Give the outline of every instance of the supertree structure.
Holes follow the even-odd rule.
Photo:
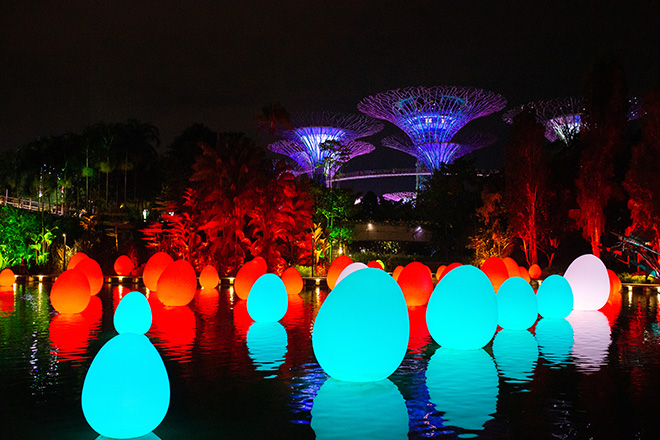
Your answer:
[[[291,129],[280,130],[279,134],[286,139],[271,143],[268,147],[271,151],[285,155],[295,161],[298,167],[298,172],[323,178],[326,184],[330,185],[335,174],[343,164],[354,157],[368,153],[375,149],[373,145],[356,139],[372,135],[382,130],[383,124],[376,120],[364,115],[327,112],[298,113],[292,116]]]
[[[473,119],[491,114],[504,108],[506,101],[501,95],[480,89],[464,87],[442,86],[433,87],[413,87],[392,90],[364,98],[357,106],[360,111],[370,116],[390,121],[404,131],[410,140],[410,143],[393,140],[388,142],[387,146],[407,152],[434,169],[442,159],[452,160],[456,158],[457,151],[452,154],[449,150],[455,150],[457,144],[452,141],[457,132]]]

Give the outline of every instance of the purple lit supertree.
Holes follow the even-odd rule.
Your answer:
[[[504,108],[506,101],[501,95],[480,89],[463,87],[437,86],[433,87],[414,87],[392,90],[364,98],[358,105],[358,109],[367,115],[389,121],[403,130],[410,139],[410,143],[391,139],[386,146],[404,151],[412,155],[432,170],[437,168],[444,160],[453,160],[460,156],[461,149],[466,153],[475,149],[465,148],[464,144],[452,141],[457,132],[473,119],[491,114]],[[458,149],[457,145],[464,145]]]
[[[298,172],[324,179],[326,185],[330,186],[334,175],[344,163],[356,156],[365,154],[374,150],[374,145],[356,139],[374,134],[383,129],[383,124],[372,118],[362,115],[325,112],[296,114],[292,116],[291,129],[280,130],[280,135],[285,138],[267,146],[271,151],[285,155],[295,161],[298,167]]]

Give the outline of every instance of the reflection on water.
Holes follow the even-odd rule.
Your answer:
[[[143,436],[137,437],[130,439],[131,440],[161,440],[161,438],[154,433],[152,432]],[[99,436],[95,439],[98,440],[114,440],[104,436]]]
[[[101,299],[96,296],[92,296],[87,307],[82,313],[72,314],[57,314],[52,317],[49,327],[49,333],[52,349],[52,353],[59,361],[70,361],[75,365],[81,365],[87,357],[87,351],[90,339],[94,339],[100,331],[103,312],[102,303]]]
[[[247,333],[246,342],[250,358],[253,360],[257,371],[263,371],[268,372],[276,370],[283,364],[287,348],[288,342],[286,329],[278,322],[253,322],[250,327]],[[275,377],[275,375],[267,376],[269,378]]]
[[[610,345],[610,327],[607,317],[600,311],[579,311],[575,310],[567,318],[573,329],[574,335],[573,356],[575,364],[578,370],[587,373],[591,373],[599,370],[607,361],[608,349]]]
[[[539,354],[538,344],[535,337],[528,330],[511,330],[503,329],[496,334],[492,344],[493,355],[498,369],[501,375],[507,382],[518,383],[523,383],[530,382],[533,378],[534,370],[536,366]]]
[[[195,315],[188,305],[171,307],[163,305],[154,295],[149,300],[152,310],[153,319],[151,328],[147,334],[148,337],[154,337],[153,342],[156,347],[162,349],[163,355],[180,362],[190,362],[196,335],[196,322]]]
[[[539,347],[541,356],[550,364],[550,368],[559,368],[566,365],[569,361],[574,342],[573,329],[570,323],[565,319],[542,318],[538,321],[535,328],[535,333]]]

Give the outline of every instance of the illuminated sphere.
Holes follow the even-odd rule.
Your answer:
[[[498,325],[504,329],[515,330],[524,330],[533,326],[537,319],[538,315],[538,308],[537,299],[533,289],[530,284],[520,277],[514,277],[506,280],[501,286],[496,296],[498,312]]]
[[[610,269],[607,269],[608,275],[610,282],[610,296],[617,293],[621,290],[622,285],[620,280],[616,273]],[[0,273],[0,285],[2,285],[2,273]]]
[[[541,276],[542,272],[540,266],[537,264],[532,264],[529,268],[529,276],[533,279],[539,279]]]
[[[104,280],[103,279],[103,273],[99,264],[93,258],[87,258],[79,262],[75,267],[77,271],[78,269],[87,276],[90,286],[90,295],[97,295],[103,287]]]
[[[539,287],[536,294],[538,306],[538,312],[540,316],[544,318],[561,319],[565,318],[570,314],[573,309],[573,293],[569,283],[563,276],[554,274],[547,277]]]
[[[507,268],[508,276],[511,277],[515,276],[519,276],[519,266],[512,257],[506,257],[501,259]]]
[[[400,274],[404,267],[400,265],[393,270],[392,276],[396,282]]]
[[[304,285],[302,277],[299,271],[294,267],[289,267],[282,273],[281,278],[285,286],[288,295],[298,295],[303,289]]]
[[[8,268],[4,268],[0,273],[0,286],[6,287],[13,286],[13,285],[15,281],[15,276],[14,272],[10,269]]]
[[[341,273],[349,264],[353,263],[352,259],[345,255],[341,255],[333,261],[328,269],[326,278],[327,284],[330,290],[334,289],[337,279]]]
[[[565,273],[564,276],[569,283],[573,292],[574,304],[573,306],[574,310],[597,310],[604,306],[608,300],[610,289],[610,283],[607,269],[600,259],[594,255],[590,254],[586,254],[577,258],[570,264]]]
[[[149,331],[152,321],[152,311],[147,299],[143,294],[137,291],[131,291],[122,298],[115,311],[114,318],[114,327],[119,334],[130,333],[144,335]]]
[[[400,366],[406,352],[409,336],[409,325],[408,312],[403,294],[400,288],[391,276],[382,270],[368,268],[352,273],[332,290],[321,306],[314,324],[312,336],[312,345],[317,361],[326,373],[335,379],[353,382],[366,382],[377,381],[387,378]]]
[[[197,286],[197,279],[195,271],[191,264],[185,260],[178,260],[169,264],[163,271],[158,280],[156,289],[158,298],[165,306],[180,306],[187,305],[193,299]]]
[[[88,371],[83,384],[81,399],[83,413],[90,426],[97,432],[105,437],[123,439],[143,436],[154,430],[163,420],[168,410],[170,398],[170,388],[169,379],[162,358],[146,336],[133,333],[123,333],[114,337],[104,345],[95,357]]]
[[[86,308],[90,300],[90,286],[87,276],[82,272],[76,269],[71,269],[63,272],[56,280],[51,288],[50,299],[53,308],[60,313],[80,313]]]
[[[500,257],[495,256],[490,257],[482,264],[481,269],[487,276],[490,280],[494,289],[496,293],[500,287],[505,280],[509,277],[509,273],[505,264]]]
[[[248,313],[253,320],[257,322],[276,322],[283,318],[286,313],[288,306],[288,299],[286,287],[280,277],[272,273],[263,275],[256,280],[251,289],[247,301],[247,309]]]
[[[337,278],[335,282],[335,286],[348,275],[359,270],[365,269],[369,267],[363,263],[359,262],[354,262],[356,263],[352,263],[345,267]]]
[[[384,270],[384,264],[382,261],[378,260],[374,260],[367,263],[366,267],[380,269]]]
[[[409,307],[419,306],[427,304],[433,290],[433,281],[426,265],[418,262],[412,262],[405,266],[398,277],[397,281],[404,295],[406,302]]]
[[[436,273],[436,282],[438,282],[446,275],[452,270],[456,268],[461,266],[463,264],[456,262],[454,262],[445,267],[439,277],[438,277]]]
[[[87,258],[89,258],[86,254],[82,252],[77,252],[79,253],[74,254],[67,264],[67,270],[75,268],[76,265],[81,261]]]
[[[265,274],[267,271],[267,263],[263,256],[258,256],[254,258],[251,262],[259,266],[261,271]]]
[[[265,265],[263,265],[255,259],[242,265],[238,271],[234,283],[234,290],[237,296],[241,299],[247,299],[253,285],[257,279],[266,273]]]
[[[125,255],[121,255],[115,260],[114,265],[114,270],[117,276],[128,276],[133,271],[134,267],[133,261],[129,257]]]
[[[497,328],[498,314],[496,297],[490,279],[479,269],[470,265],[465,265],[455,268],[445,275],[436,286],[429,300],[427,308],[427,324],[431,335],[438,344],[445,348],[474,350],[484,347],[492,338]]]
[[[521,266],[519,268],[519,276],[527,281],[528,283],[531,282],[531,278],[529,274],[529,272],[525,267]]]
[[[158,279],[165,268],[174,261],[170,255],[164,252],[158,252],[150,257],[145,266],[143,272],[143,284],[150,290],[157,290]]]
[[[439,280],[446,267],[446,265],[440,265],[436,271],[435,275],[436,277],[436,281]]]
[[[199,282],[201,287],[207,289],[213,289],[218,285],[219,281],[219,276],[217,271],[214,266],[210,265],[206,265],[202,270],[199,277]]]

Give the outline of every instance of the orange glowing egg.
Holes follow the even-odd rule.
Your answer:
[[[526,280],[527,282],[531,282],[531,278],[529,272],[525,267],[521,266],[519,268],[519,276]]]
[[[80,313],[86,308],[90,301],[90,285],[87,277],[82,271],[75,269],[70,269],[62,273],[56,280],[51,288],[50,299],[53,308],[60,313]]]
[[[165,268],[174,261],[170,255],[164,252],[158,252],[150,257],[145,266],[143,272],[143,284],[150,290],[156,290],[157,288],[158,279]]]
[[[185,260],[177,260],[169,264],[162,272],[158,280],[156,292],[159,300],[166,306],[183,306],[189,304],[193,299],[197,286],[197,279],[195,271],[191,264]]]
[[[134,267],[133,261],[129,257],[125,255],[121,255],[115,260],[114,267],[115,273],[119,276],[128,276],[133,271]]]
[[[15,276],[14,272],[10,269],[8,268],[4,268],[0,273],[0,286],[3,287],[12,287],[15,281]]]
[[[540,266],[537,264],[532,264],[529,268],[529,275],[531,279],[539,279],[541,276],[542,272]]]
[[[378,260],[374,260],[367,263],[367,267],[372,268],[374,268],[384,270],[384,266],[382,262]]]
[[[219,276],[217,271],[214,266],[210,265],[206,265],[202,270],[200,274],[199,279],[200,286],[206,289],[214,289],[218,285],[219,281]]]
[[[519,266],[512,257],[506,257],[505,258],[501,258],[507,268],[508,276],[509,277],[519,276]]]
[[[94,295],[98,294],[103,286],[103,274],[100,265],[93,259],[88,257],[77,264],[75,268],[76,270],[80,270],[82,272],[87,276],[90,286],[90,294]]]
[[[443,272],[446,267],[446,265],[440,265],[436,271],[435,275],[436,279],[436,281],[439,280]]]
[[[491,282],[495,291],[496,292],[504,281],[509,278],[508,270],[504,262],[500,258],[496,256],[489,257],[482,265],[481,269],[488,277]]]
[[[302,291],[303,287],[303,280],[298,270],[294,267],[289,267],[282,273],[281,278],[284,283],[288,295],[298,295]]]
[[[610,283],[610,297],[617,293],[621,290],[622,284],[619,278],[615,272],[610,269],[607,269],[608,274]],[[0,273],[0,284],[2,284],[1,281],[2,273]]]
[[[455,268],[460,266],[463,264],[456,262],[454,262],[445,267],[439,277],[438,277],[436,273],[436,282],[438,282],[448,273]]]
[[[407,306],[412,307],[419,306],[427,304],[433,289],[433,282],[428,266],[418,262],[412,262],[405,266],[399,275],[397,282],[403,293]]]
[[[86,254],[82,252],[77,252],[79,253],[74,254],[67,264],[67,270],[75,268],[76,265],[81,261],[87,258],[90,258]]]
[[[261,256],[257,256],[251,261],[254,263],[259,265],[261,271],[265,274],[267,271],[267,264],[266,260],[262,257]]]
[[[255,259],[245,264],[239,269],[234,282],[234,291],[239,298],[245,300],[248,298],[250,290],[257,279],[266,273],[265,265]]]
[[[345,255],[341,255],[334,260],[331,264],[328,270],[327,275],[326,281],[328,286],[330,290],[334,289],[337,279],[341,273],[349,264],[353,263],[353,260],[349,257]]]
[[[398,278],[400,274],[404,267],[400,265],[393,270],[392,277],[393,277],[395,281],[399,279]]]

